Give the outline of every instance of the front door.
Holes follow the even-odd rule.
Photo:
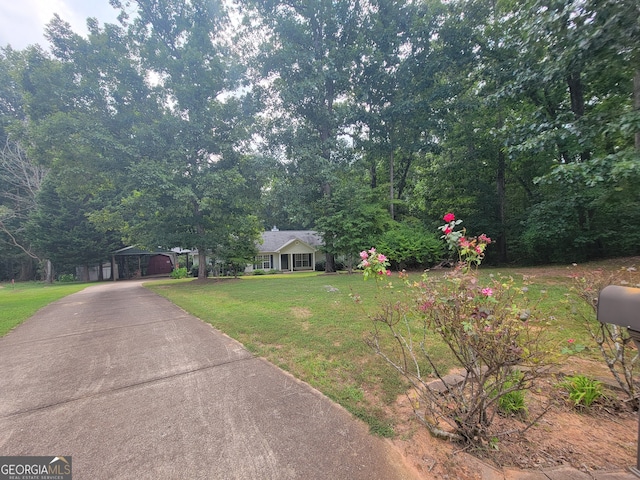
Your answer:
[[[282,253],[280,263],[282,272],[283,271],[288,270],[290,269],[289,264],[289,255],[287,254],[283,254]]]

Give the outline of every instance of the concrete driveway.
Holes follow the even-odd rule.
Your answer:
[[[388,442],[369,435],[367,426],[315,390],[262,359],[253,357],[243,346],[141,286],[140,281],[97,284],[48,306],[0,340],[0,455],[40,455],[73,456],[73,479],[391,479],[414,478]]]

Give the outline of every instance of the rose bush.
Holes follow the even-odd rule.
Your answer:
[[[363,270],[364,281],[371,277],[378,279],[384,276],[390,276],[391,272],[388,268],[389,262],[386,256],[377,252],[375,248],[370,248],[372,249],[360,252],[361,263],[357,267]]]
[[[412,281],[406,273],[401,274],[407,296],[404,300],[381,301],[376,314],[372,315],[373,330],[366,342],[408,381],[415,415],[433,434],[473,444],[484,444],[502,433],[492,430],[493,419],[500,411],[501,399],[515,392],[524,392],[532,386],[534,379],[543,373],[549,365],[549,353],[542,347],[540,321],[537,317],[535,305],[529,303],[523,288],[516,287],[513,279],[494,277],[482,285],[477,272],[490,239],[484,235],[469,238],[452,212],[444,216],[446,224],[440,227],[442,237],[459,258],[458,266],[443,277],[426,272],[419,281]],[[380,253],[370,250],[362,255],[365,272],[371,268],[369,275],[381,275]],[[442,366],[442,344],[454,362],[459,376],[450,377],[448,368]]]

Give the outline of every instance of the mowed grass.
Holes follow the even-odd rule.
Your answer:
[[[383,404],[392,402],[404,388],[400,378],[379,358],[372,354],[364,339],[371,330],[371,323],[363,306],[372,302],[377,292],[375,282],[363,282],[361,275],[321,275],[314,273],[247,277],[202,283],[198,281],[179,283],[169,281],[145,284],[149,288],[244,344],[255,355],[261,356],[313,386],[367,422],[377,434],[392,435],[391,421],[382,411]],[[351,292],[361,295],[364,304],[357,304],[350,296]]]
[[[10,283],[4,283],[0,284],[0,336],[3,336],[18,325],[33,315],[41,308],[55,301],[68,295],[84,289],[87,285],[78,283],[68,284],[56,284],[50,285],[37,282],[19,282],[14,285]]]
[[[385,414],[385,406],[391,404],[406,388],[400,376],[368,347],[365,340],[372,330],[372,320],[381,299],[403,300],[407,290],[398,278],[393,279],[394,289],[379,289],[374,281],[364,282],[361,274],[324,275],[315,273],[246,277],[213,281],[155,282],[146,286],[244,344],[252,353],[263,357],[316,388],[370,424],[372,431],[384,435],[392,435],[393,420]],[[585,345],[592,344],[584,324],[584,318],[594,317],[588,306],[570,300],[571,273],[559,268],[540,276],[527,269],[483,269],[480,281],[489,283],[497,278],[513,277],[516,284],[523,285],[523,273],[527,278],[526,287],[536,318],[540,319],[548,349],[560,355],[568,340]],[[431,344],[444,369],[454,366],[446,349],[434,338]],[[588,348],[579,355],[600,359],[595,348]],[[355,302],[351,294],[359,295],[362,302]],[[416,281],[421,275],[415,274],[411,278]],[[434,272],[429,275],[442,275],[443,272]],[[394,339],[387,338],[390,347]]]

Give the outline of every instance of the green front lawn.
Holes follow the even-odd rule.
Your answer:
[[[41,308],[59,299],[83,289],[88,285],[76,283],[70,284],[56,284],[50,285],[38,282],[20,282],[13,285],[10,283],[0,283],[0,336],[4,335],[16,326],[33,315]]]
[[[149,288],[239,341],[255,354],[263,357],[313,386],[370,424],[373,430],[384,435],[391,434],[391,421],[383,413],[384,405],[393,402],[404,389],[403,381],[383,360],[374,354],[364,341],[372,326],[369,316],[375,312],[376,301],[382,296],[392,299],[402,299],[406,290],[396,276],[393,289],[378,289],[374,281],[364,282],[362,275],[289,274],[285,275],[243,277],[239,279],[176,282],[167,281],[145,284]],[[560,271],[558,278],[531,279],[527,294],[539,301],[538,307],[542,313],[550,349],[559,354],[569,338],[578,343],[589,344],[589,338],[575,309],[566,299],[572,281]],[[519,283],[520,271],[505,269],[498,270],[486,269],[481,275],[512,275]],[[449,357],[443,348],[441,362],[446,369]],[[592,349],[581,353],[598,359],[597,352]],[[358,294],[363,302],[355,303],[351,294]],[[410,278],[417,280],[420,276],[416,274]]]

